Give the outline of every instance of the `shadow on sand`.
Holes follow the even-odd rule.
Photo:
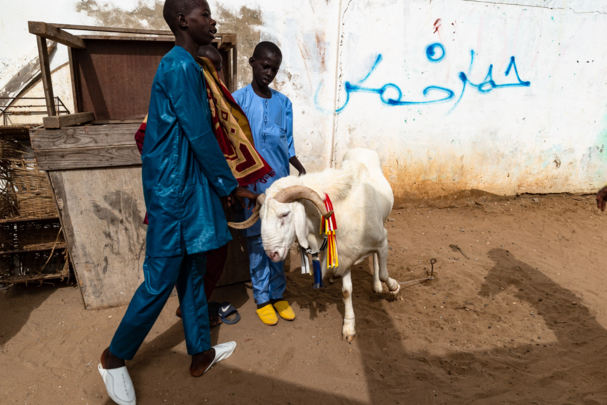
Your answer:
[[[0,294],[6,294],[0,302],[0,348],[18,333],[28,321],[33,310],[41,306],[43,302],[59,288],[73,288],[75,287],[62,283],[55,285],[44,284],[40,286],[36,286],[20,284],[15,285],[6,291]]]
[[[522,345],[467,352],[457,351],[442,356],[406,350],[405,340],[383,337],[400,335],[403,325],[396,325],[394,317],[382,308],[381,301],[393,299],[386,294],[377,295],[372,292],[372,281],[368,266],[353,271],[355,311],[363,300],[377,306],[372,320],[357,315],[357,337],[352,343],[361,353],[367,390],[374,404],[580,404],[607,404],[607,332],[573,293],[557,284],[537,269],[515,258],[512,253],[502,249],[493,249],[487,255],[494,263],[478,293],[482,297],[494,297],[507,289],[516,290],[515,297],[529,305],[557,338],[546,344],[539,339]],[[183,398],[183,403],[199,403],[214,385],[211,381],[221,382],[221,404],[260,403],[284,403],[284,398],[293,398],[287,403],[342,404],[367,404],[366,399],[357,400],[338,394],[309,388],[219,364],[214,370],[212,378],[200,380],[200,398]],[[288,274],[288,295],[304,310],[298,316],[306,315],[313,321],[330,308],[336,306],[343,317],[340,280],[322,290],[314,290],[308,286],[310,279],[296,270]],[[175,370],[175,375],[182,373],[183,363],[187,361],[182,354],[167,358],[166,353],[184,340],[180,321],[143,348],[133,369],[133,374],[142,374],[144,368],[152,367],[156,357],[163,356],[163,370]],[[243,283],[239,291],[229,298],[237,308],[249,299]],[[382,326],[382,333],[370,333],[366,328],[370,324]],[[440,291],[440,280],[433,282],[432,289]],[[213,329],[213,344],[217,341],[219,329]],[[348,345],[335,336],[335,344]],[[426,333],[439,333],[434,328]]]

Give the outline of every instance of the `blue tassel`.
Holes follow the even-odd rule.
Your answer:
[[[325,287],[323,283],[322,277],[322,273],[321,269],[320,262],[317,258],[312,260],[313,264],[314,280],[314,284],[313,288],[316,289]]]

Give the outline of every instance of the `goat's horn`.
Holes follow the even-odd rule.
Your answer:
[[[314,204],[325,218],[329,218],[334,211],[327,212],[324,201],[315,191],[308,187],[304,186],[289,186],[279,191],[275,196],[276,200],[281,203],[290,203],[299,199],[304,199],[308,200]]]
[[[245,229],[249,228],[255,224],[258,220],[260,216],[260,210],[265,201],[265,194],[260,194],[257,198],[256,205],[254,209],[253,213],[250,218],[249,218],[243,222],[228,222],[228,226],[235,229]]]

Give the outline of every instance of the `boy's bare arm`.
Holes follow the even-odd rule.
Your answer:
[[[296,156],[294,156],[289,159],[290,164],[298,170],[300,176],[306,174],[306,170]]]

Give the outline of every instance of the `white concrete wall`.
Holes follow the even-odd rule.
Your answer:
[[[605,49],[607,44],[607,1],[573,0],[351,0],[265,1],[223,0],[210,2],[221,31],[239,33],[239,77],[241,87],[251,79],[246,62],[258,40],[274,40],[281,48],[285,59],[275,86],[292,99],[295,111],[295,132],[297,152],[310,171],[338,164],[348,147],[365,147],[377,150],[398,197],[432,197],[464,189],[477,189],[500,194],[531,192],[591,192],[604,183],[607,176],[607,94]],[[162,2],[133,0],[30,0],[19,2],[0,0],[0,91],[7,76],[35,52],[35,38],[27,32],[27,20],[136,27],[165,28],[161,16]],[[65,50],[60,46],[53,59],[57,66],[64,61]],[[511,66],[508,76],[505,72],[514,60],[519,78]],[[494,83],[487,79],[490,66]]]
[[[607,2],[573,1],[516,1],[529,6],[503,4],[515,1],[489,1],[415,0],[400,2],[375,0],[343,2],[343,45],[339,64],[340,84],[337,107],[345,106],[336,119],[335,150],[337,161],[349,147],[367,146],[379,150],[388,173],[399,194],[436,195],[463,189],[480,189],[494,193],[590,191],[604,183],[607,176],[604,148],[607,136],[606,84]],[[376,93],[351,92],[347,105],[346,82],[354,86],[369,73],[379,54],[382,60],[362,86],[374,90],[386,89],[382,96]],[[470,84],[484,83],[491,65],[496,86],[485,85],[480,90]],[[428,45],[442,43],[445,55],[438,61],[443,52],[436,45],[434,57],[427,54]],[[511,57],[515,60],[520,82],[513,69],[505,76]],[[390,99],[416,103],[409,105],[389,105]],[[431,91],[424,97],[423,92],[429,85],[446,89]],[[460,71],[469,79],[464,93]],[[418,103],[443,98],[448,100],[427,104]],[[395,84],[403,93],[398,99],[396,87],[386,84]],[[471,67],[471,51],[475,59]]]
[[[30,112],[30,114],[24,115],[15,115],[7,114],[5,123],[3,117],[0,121],[0,125],[23,125],[42,124],[44,118],[47,114],[44,89],[41,79],[39,80],[20,95],[21,98],[12,103],[12,107],[8,112]],[[60,66],[52,72],[52,79],[54,83],[54,95],[60,99],[63,104],[58,109],[62,114],[67,112],[74,113],[75,109],[72,91],[69,63],[66,62],[64,65]],[[30,98],[36,98],[35,100]]]

